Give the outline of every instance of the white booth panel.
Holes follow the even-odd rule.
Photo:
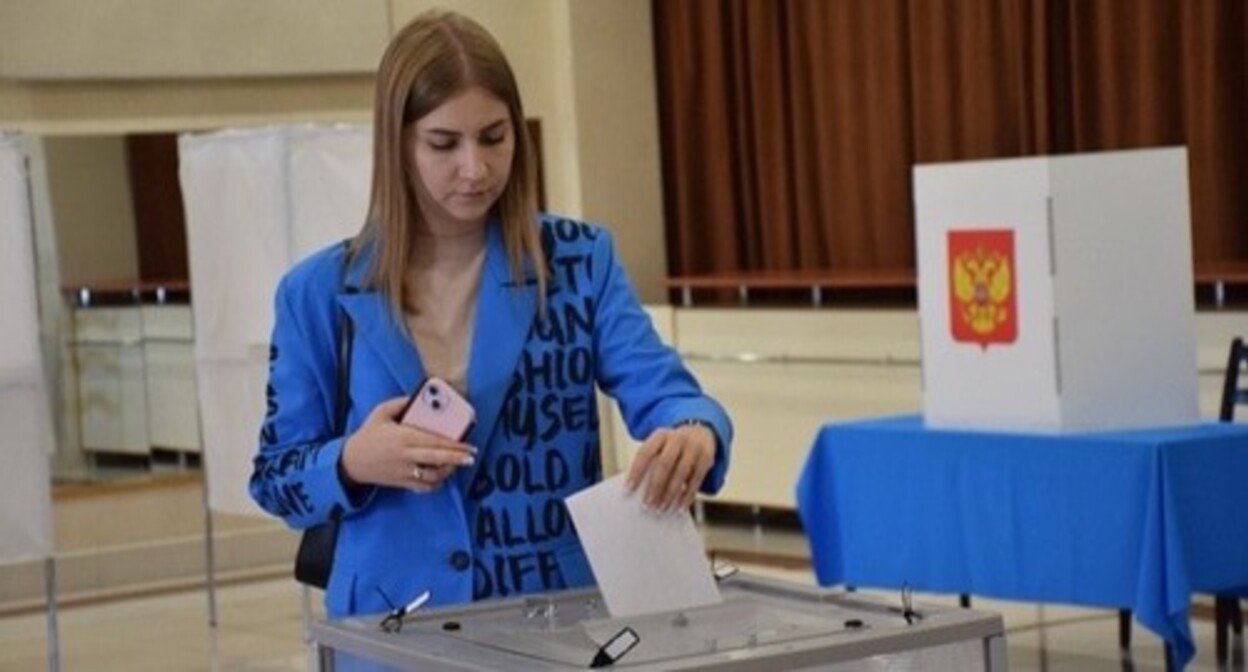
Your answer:
[[[1199,417],[1195,349],[1194,305],[1185,148],[935,164],[915,167],[916,231],[920,309],[923,331],[924,417],[931,426],[1049,430],[1123,429],[1191,423]]]

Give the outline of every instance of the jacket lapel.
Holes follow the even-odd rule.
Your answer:
[[[339,298],[339,303],[354,322],[355,336],[375,351],[398,387],[409,394],[416,384],[425,378],[425,371],[417,351],[408,338],[402,326],[395,321],[388,303],[380,292],[360,289],[372,255],[370,249],[359,256],[348,270]]]
[[[537,285],[531,268],[526,268],[525,283],[520,288],[514,283],[502,235],[501,224],[496,222],[488,228],[486,259],[478,301],[468,373],[469,396],[477,412],[477,424],[470,436],[475,445],[483,446],[491,435],[498,418],[520,356],[528,339],[536,313]]]

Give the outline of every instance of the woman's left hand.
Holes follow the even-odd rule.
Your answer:
[[[644,504],[659,511],[668,511],[690,507],[704,478],[713,466],[716,449],[716,436],[709,427],[697,424],[686,424],[673,428],[655,430],[643,443],[631,465],[626,483],[627,492],[632,492],[645,482]]]

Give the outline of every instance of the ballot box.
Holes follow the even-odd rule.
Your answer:
[[[381,616],[312,624],[310,630],[322,672],[338,669],[468,671],[497,670],[522,671],[587,669],[596,664],[630,670],[826,670],[842,672],[865,670],[1005,671],[1006,650],[1001,616],[968,609],[919,605],[904,609],[900,594],[895,602],[740,574],[721,582],[722,604],[618,619],[609,617],[596,590],[577,590],[419,611],[405,618],[400,631],[388,632],[381,627]]]
[[[1199,420],[1193,276],[1186,149],[1164,148],[921,165],[914,169],[918,281],[922,343],[924,418],[928,426],[966,429],[1053,430],[1111,430],[1191,424]]]

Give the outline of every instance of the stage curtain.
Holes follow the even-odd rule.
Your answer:
[[[1248,129],[1248,6],[1238,0],[792,0],[654,0],[653,9],[670,270],[673,275],[766,270],[842,270],[914,268],[911,170],[914,164],[1175,145],[1189,146],[1195,264],[1248,260]]]

